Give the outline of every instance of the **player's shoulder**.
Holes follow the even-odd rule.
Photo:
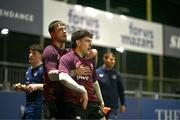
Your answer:
[[[43,54],[43,56],[52,56],[54,54],[58,54],[58,53],[55,48],[51,45],[49,45],[44,49]]]
[[[40,64],[38,68],[41,73],[44,71],[44,68],[42,63],[41,66]]]
[[[32,66],[29,66],[26,71],[31,71],[32,70]]]
[[[64,55],[67,56],[71,56],[69,55],[73,56],[75,55],[74,52],[74,51],[69,51]]]
[[[65,48],[65,49],[67,53],[73,51],[73,49],[71,48]]]
[[[75,57],[73,56],[75,56],[73,51],[69,51],[71,52],[68,52],[61,57],[61,59],[71,59]]]
[[[45,47],[44,52],[53,51],[55,48],[51,45],[49,45]]]
[[[114,69],[112,71],[113,74],[117,74],[115,75],[121,76],[120,72]]]
[[[101,66],[97,68],[96,71],[99,71],[97,72],[102,71],[103,71],[103,67]]]

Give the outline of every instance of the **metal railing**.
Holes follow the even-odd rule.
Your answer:
[[[180,99],[180,81],[179,79],[165,78],[161,79],[157,77],[153,77],[153,80],[151,82],[152,86],[150,90],[148,84],[148,80],[147,76],[140,75],[128,74],[122,74],[123,81],[124,85],[126,92],[125,90],[126,95],[130,96],[141,97],[149,97],[154,99],[165,98],[173,98]]]
[[[159,98],[180,98],[180,81],[179,79],[175,79],[165,78],[161,79],[157,77],[153,77],[152,83],[152,89],[149,90],[148,85],[149,84],[147,78],[147,76],[130,74],[123,74],[122,72],[123,84],[124,82],[125,91],[126,95],[130,96],[141,97],[146,96],[144,97]],[[28,64],[14,63],[4,62],[0,62],[0,88],[4,90],[11,90],[13,85],[13,84],[24,81],[25,72],[29,65]]]
[[[11,90],[13,85],[14,84],[19,82],[23,82],[24,80],[24,78],[26,70],[27,69],[29,65],[25,64],[17,63],[4,62],[0,62],[0,88],[4,90]]]

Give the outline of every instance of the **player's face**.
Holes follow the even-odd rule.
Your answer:
[[[88,54],[88,52],[91,48],[92,44],[90,43],[92,43],[92,39],[89,37],[85,37],[80,40],[79,48],[82,54],[83,56],[84,54],[84,56]]]
[[[29,63],[35,65],[39,63],[42,59],[42,55],[37,51],[33,50],[30,50],[29,53]]]
[[[114,67],[115,65],[115,61],[116,63],[115,57],[114,57],[111,55],[108,56],[110,57],[105,58],[104,62],[107,68],[111,68],[110,69]]]
[[[53,34],[54,38],[57,42],[63,43],[67,41],[66,27],[67,26],[61,26],[60,24],[56,24],[58,25],[54,26],[54,30],[52,34]]]

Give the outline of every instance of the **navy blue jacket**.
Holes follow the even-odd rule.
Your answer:
[[[24,114],[23,119],[41,119],[42,115],[43,99],[43,92],[44,91],[39,90],[35,91],[31,93],[26,92],[26,108]],[[37,67],[32,69],[32,67],[29,67],[27,71],[26,70],[25,80],[26,84],[36,83],[41,84],[43,83],[43,66],[42,64],[38,66]]]
[[[115,109],[119,108],[119,100],[120,98],[121,105],[125,105],[125,100],[124,89],[121,79],[122,81],[122,79],[119,72],[118,72],[114,69],[108,70],[106,69],[102,66],[97,69],[96,70],[99,81],[99,83],[101,90],[105,105],[105,106],[110,107],[113,109]]]

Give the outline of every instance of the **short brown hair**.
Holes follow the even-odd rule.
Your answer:
[[[37,51],[41,54],[43,54],[43,49],[42,45],[38,44],[34,44],[30,46],[29,49],[30,50]]]
[[[82,30],[75,31],[73,34],[72,32],[71,41],[72,48],[75,48],[76,46],[76,40],[77,40],[81,39],[85,37],[89,37],[92,38],[93,37],[93,33],[92,35],[89,31],[81,29]]]
[[[52,21],[49,25],[48,29],[49,33],[53,32],[54,30],[55,25],[60,24],[61,26],[65,26],[65,23],[59,20],[54,20],[56,21]]]
[[[103,59],[107,59],[111,54],[115,59],[115,54],[111,52],[106,52],[105,54],[104,52]]]

